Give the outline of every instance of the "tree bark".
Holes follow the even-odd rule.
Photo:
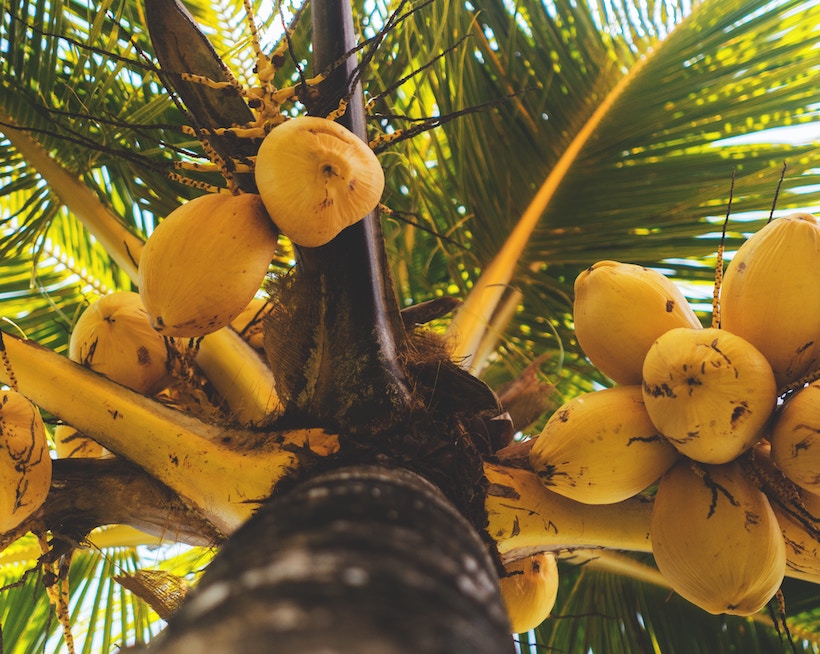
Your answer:
[[[412,472],[366,465],[322,474],[273,499],[227,541],[186,603],[170,620],[167,629],[151,645],[156,654],[245,653],[427,654],[441,652],[496,654],[513,651],[509,627],[497,584],[494,565],[477,533],[434,486]]]

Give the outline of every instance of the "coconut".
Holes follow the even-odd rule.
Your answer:
[[[574,320],[576,337],[585,354],[598,369],[620,385],[641,384],[643,360],[654,341],[668,330],[679,327],[698,328],[702,325],[683,295],[673,282],[658,272],[638,265],[608,261],[599,261],[576,277],[574,288]]]
[[[779,410],[769,433],[771,444],[771,457],[775,464],[793,483],[810,492],[820,495],[820,382],[814,382],[791,396]]]
[[[55,450],[57,458],[98,458],[103,456],[105,452],[104,448],[97,442],[85,436],[80,432],[71,426],[64,424],[58,424],[53,431]]]
[[[740,247],[727,268],[720,294],[721,326],[752,343],[769,360],[779,388],[794,382],[820,365],[820,226],[814,216],[807,213],[795,213],[772,221],[753,235]]]
[[[171,381],[171,368],[166,340],[152,328],[148,314],[138,293],[122,291],[110,294],[100,298],[85,309],[77,321],[72,331],[69,343],[69,356],[72,360],[140,393],[152,395],[163,389]]]
[[[298,246],[317,247],[326,244],[345,228],[361,220],[378,205],[384,186],[384,174],[378,159],[366,143],[340,124],[324,118],[306,116],[291,119],[274,128],[262,142],[256,158],[255,179],[266,208],[276,226]]]
[[[586,394],[568,401],[550,417],[530,452],[530,464],[543,483],[552,491],[578,501],[590,504],[603,504],[619,502],[635,495],[654,482],[675,463],[679,455],[651,421],[645,407],[640,386],[622,386]]]
[[[555,556],[551,553],[547,552],[530,556],[505,565],[506,575],[500,579],[502,595],[511,624],[511,633],[523,633],[535,628],[545,620],[554,606],[556,600],[559,582],[558,568]]]
[[[643,365],[643,395],[648,413],[654,424],[682,454],[701,462],[719,464],[733,460],[760,439],[762,429],[776,406],[776,387],[773,372],[765,357],[745,340],[723,329],[695,329],[678,328],[669,331],[657,339],[649,351]]]
[[[51,485],[52,467],[45,428],[37,407],[22,395],[12,390],[0,391],[0,533],[5,533],[15,528],[39,509],[45,501]]]
[[[188,338],[201,337],[228,325],[241,314],[262,285],[277,245],[277,233],[259,196],[254,194],[207,194],[183,204],[162,221],[148,238],[139,262],[139,291],[154,328],[163,335]]]
[[[773,504],[773,508],[782,532],[786,546],[787,568],[800,576],[816,582],[820,579],[820,496],[804,491],[785,505]]]
[[[650,526],[652,547],[658,568],[674,590],[686,599],[712,614],[750,615],[762,609],[779,589],[786,570],[786,548],[779,524],[767,498],[746,475],[738,461],[716,466],[704,465],[696,472],[688,461],[680,461],[659,480]]]

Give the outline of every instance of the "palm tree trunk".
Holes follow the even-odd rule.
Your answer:
[[[167,630],[152,643],[151,651],[160,654],[196,654],[200,652],[314,654],[318,652],[390,654],[448,652],[499,654],[513,651],[509,628],[498,588],[494,566],[480,537],[436,488],[417,475],[403,470],[371,466],[340,469],[314,478],[273,499],[231,537],[209,567],[189,600],[170,620]]]

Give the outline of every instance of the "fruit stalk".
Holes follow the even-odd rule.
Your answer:
[[[218,543],[225,537],[166,486],[132,464],[120,458],[99,458],[59,459],[54,461],[52,486],[45,504],[18,528],[0,535],[0,552],[30,530],[41,531],[44,527],[57,540],[63,539],[73,542],[85,542],[91,539],[97,547],[110,546],[118,547],[177,542],[208,547]],[[98,527],[118,524],[116,538],[87,538],[88,534]],[[109,528],[103,533],[115,531]]]
[[[306,452],[311,442],[322,444],[324,453],[333,448],[324,432],[312,428],[282,434],[286,443],[270,434],[256,436],[222,429],[180,413],[113,382],[35,343],[0,332],[0,352],[6,365],[0,366],[0,382],[12,384],[34,403],[70,424],[114,453],[136,464],[175,491],[222,533],[228,534],[249,517],[261,501],[268,497],[277,481],[298,469],[301,449]]]
[[[491,463],[484,463],[484,471],[490,483],[486,504],[489,518],[488,532],[497,544],[503,561],[512,561],[539,551],[584,548],[606,548],[644,552],[651,551],[649,532],[652,503],[644,499],[634,498],[610,505],[588,505],[568,499],[546,489],[535,473],[524,469],[506,467]]]

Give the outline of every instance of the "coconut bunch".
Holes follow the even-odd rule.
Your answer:
[[[743,244],[727,268],[720,294],[721,327],[704,328],[678,288],[658,272],[632,264],[602,260],[581,273],[575,281],[574,321],[578,343],[592,362],[617,385],[567,401],[549,420],[529,453],[531,466],[551,490],[584,503],[609,503],[628,498],[657,482],[651,536],[658,567],[676,591],[709,612],[747,615],[762,609],[778,589],[787,565],[786,541],[801,543],[802,550],[810,549],[806,537],[816,544],[817,524],[807,501],[799,511],[802,540],[792,530],[785,540],[785,517],[777,513],[742,459],[757,443],[771,441],[771,460],[786,476],[785,486],[794,483],[803,491],[820,495],[820,382],[805,384],[816,378],[820,352],[820,226],[812,214],[796,213],[772,221]],[[786,403],[778,399],[791,392]]]
[[[262,142],[255,161],[255,180],[259,193],[212,193],[190,200],[169,214],[149,236],[139,262],[139,292],[154,329],[165,336],[199,338],[237,321],[259,291],[275,253],[280,231],[299,247],[319,247],[332,241],[341,231],[364,218],[377,206],[384,187],[384,175],[378,160],[368,145],[340,124],[327,119],[308,116],[290,119],[274,128]]]
[[[642,385],[643,362],[656,339],[671,330],[680,328],[697,332],[702,330],[700,322],[678,288],[660,273],[635,265],[603,260],[582,272],[575,282],[575,326],[578,339],[591,361],[620,385],[572,399],[557,410],[550,418],[530,451],[530,464],[543,483],[551,490],[577,501],[592,504],[606,504],[622,501],[641,492],[658,480],[681,457],[679,452],[651,419]]]

